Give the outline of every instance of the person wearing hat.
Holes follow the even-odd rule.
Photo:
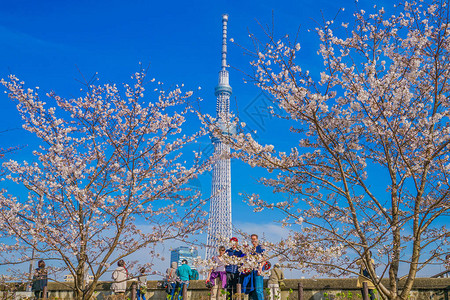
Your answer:
[[[178,298],[176,299],[181,300],[181,299],[185,300],[182,294],[183,294],[183,288],[185,284],[187,288],[188,286],[189,288],[189,279],[192,274],[192,270],[190,266],[189,267],[188,262],[186,259],[182,259],[182,264],[178,267],[176,271],[176,275],[178,276],[179,280],[178,288],[179,288]]]
[[[239,269],[239,265],[235,264],[230,264],[225,267],[227,279],[227,291],[230,298],[231,299],[233,299],[233,296],[236,292],[236,286],[239,282],[240,276]],[[226,254],[231,257],[235,258],[239,258],[244,256],[243,252],[242,251],[238,249],[238,240],[235,236],[230,239],[231,246],[230,248],[226,250]]]

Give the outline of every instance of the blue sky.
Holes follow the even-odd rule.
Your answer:
[[[303,60],[311,62],[311,69],[316,68],[312,62],[322,63],[316,53],[318,45],[313,32],[305,31],[316,26],[314,20],[322,20],[322,12],[326,18],[333,18],[341,6],[355,7],[352,0],[339,2],[326,0],[310,1],[254,1],[166,1],[48,1],[38,2],[21,0],[5,3],[0,13],[0,77],[4,78],[12,72],[30,87],[39,86],[42,93],[52,90],[65,97],[76,97],[81,86],[76,80],[82,79],[80,73],[89,78],[97,71],[102,82],[127,82],[133,72],[137,71],[139,62],[150,66],[149,75],[165,83],[166,88],[184,82],[186,89],[196,90],[201,85],[200,96],[204,99],[201,105],[201,112],[215,114],[215,100],[214,92],[220,67],[221,31],[221,14],[229,14],[229,37],[243,47],[251,47],[251,41],[248,36],[249,31],[262,35],[258,22],[263,25],[271,24],[273,13],[276,32],[280,36],[288,33],[294,36],[300,25],[302,29],[300,39],[305,50]],[[238,111],[249,126],[258,131],[262,138],[267,138],[267,142],[288,145],[284,140],[289,137],[271,135],[271,130],[276,129],[267,115],[257,107],[264,104],[264,97],[260,98],[260,91],[251,84],[244,84],[242,72],[250,72],[249,59],[240,47],[229,43],[230,82],[233,88],[232,111]],[[0,97],[2,130],[20,127],[21,122],[14,105],[3,93]],[[235,194],[248,185],[248,167],[233,163],[233,190]],[[26,144],[31,146],[35,140],[21,129],[2,136],[1,146],[23,144],[26,136]],[[248,209],[237,209],[234,213],[236,221],[247,214]],[[209,183],[202,182],[203,187],[209,189]],[[233,208],[239,208],[241,203],[235,202]],[[26,155],[27,148],[19,154]]]
[[[199,94],[204,100],[201,105],[202,112],[215,114],[215,100],[214,92],[220,67],[221,31],[221,14],[229,13],[228,36],[244,47],[251,47],[251,41],[248,37],[249,31],[262,35],[258,22],[271,25],[273,13],[276,31],[280,36],[286,33],[295,34],[300,25],[305,36],[305,60],[318,59],[315,34],[306,30],[315,26],[313,19],[321,20],[321,9],[326,17],[333,17],[339,9],[337,1],[285,1],[274,3],[267,1],[241,2],[235,1],[198,1],[194,2],[132,1],[46,1],[39,2],[19,0],[6,3],[0,13],[0,77],[4,78],[12,72],[30,87],[39,86],[42,93],[52,90],[65,97],[76,97],[81,86],[76,80],[82,79],[79,71],[89,78],[97,71],[102,82],[114,82],[119,83],[129,81],[130,75],[138,69],[139,62],[150,66],[149,75],[165,83],[167,87],[184,82],[186,89],[197,90],[198,85],[203,87]],[[240,113],[247,124],[272,143],[283,144],[285,137],[269,134],[274,127],[267,115],[259,108],[265,101],[256,87],[243,81],[244,76],[239,70],[250,73],[249,64],[250,57],[245,55],[240,47],[229,43],[230,82],[233,88],[232,110]],[[237,193],[246,190],[259,175],[246,166],[233,161],[233,216],[235,222],[246,221],[251,209],[239,201]],[[3,136],[1,146],[24,144],[30,145],[14,156],[28,158],[36,139],[20,129]],[[21,121],[12,102],[3,93],[0,98],[2,124],[1,130],[21,127]],[[210,177],[204,177],[201,182],[203,191],[209,193]],[[265,222],[262,216],[256,215],[251,221],[256,223]],[[210,140],[204,140],[206,148]],[[348,5],[353,6],[353,1],[348,1]]]
[[[4,78],[12,72],[31,87],[39,86],[42,92],[53,90],[63,97],[76,97],[81,86],[76,80],[81,78],[79,70],[88,78],[98,71],[101,82],[127,82],[133,72],[137,71],[139,62],[150,66],[149,75],[165,83],[167,87],[182,83],[189,89],[196,90],[201,85],[200,95],[204,100],[201,106],[202,112],[215,114],[215,101],[214,92],[220,67],[221,29],[221,14],[229,13],[229,37],[244,47],[251,46],[248,31],[262,35],[258,23],[271,24],[273,14],[276,36],[287,34],[295,35],[301,25],[299,40],[302,45],[303,56],[299,58],[314,72],[322,63],[316,53],[318,45],[314,31],[307,32],[316,26],[315,20],[329,19],[334,17],[341,6],[347,9],[341,14],[339,23],[349,17],[355,6],[353,0],[335,1],[327,0],[305,1],[284,0],[280,1],[132,1],[100,0],[96,1],[16,0],[2,3],[0,14],[0,77]],[[245,55],[240,47],[229,44],[230,83],[233,88],[232,111],[238,111],[248,125],[259,131],[264,142],[285,146],[290,146],[289,136],[280,135],[276,123],[265,115],[257,115],[258,106],[264,101],[256,87],[243,81],[244,76],[239,70],[249,72],[249,57]],[[268,213],[256,214],[240,200],[238,193],[244,191],[253,192],[261,189],[252,182],[262,174],[255,170],[238,162],[232,162],[233,220],[238,227],[266,235],[269,239],[276,239],[286,231],[267,222]],[[19,129],[2,135],[0,147],[27,144],[26,148],[13,155],[19,160],[30,158],[30,153],[37,141],[23,130]],[[21,121],[13,103],[2,93],[0,97],[0,130],[20,128]],[[375,4],[389,8],[392,4],[388,1],[377,1],[366,0],[358,2],[361,8],[371,7]],[[200,183],[205,194],[210,192],[210,176],[203,176]],[[210,141],[204,141],[206,148]]]

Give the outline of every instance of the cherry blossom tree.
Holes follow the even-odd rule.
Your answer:
[[[265,209],[281,211],[283,216],[280,221],[292,229],[290,237],[271,247],[283,261],[304,270],[314,270],[324,274],[337,276],[360,273],[356,261],[362,262],[383,299],[407,299],[417,273],[431,262],[437,262],[448,254],[448,231],[450,176],[449,152],[450,148],[450,25],[448,1],[420,1],[411,3],[405,2],[392,9],[394,14],[387,14],[383,8],[375,8],[370,14],[358,9],[350,23],[335,24],[337,19],[325,23],[317,30],[320,46],[318,53],[324,61],[320,76],[299,65],[301,46],[287,37],[278,40],[268,31],[267,42],[254,38],[256,47],[252,78],[259,87],[274,97],[273,115],[289,123],[291,137],[295,143],[289,151],[260,143],[249,133],[240,133],[233,136],[222,136],[236,151],[232,154],[250,165],[265,168],[270,173],[259,181],[284,197],[285,202],[253,194],[245,195],[247,200],[257,211]],[[388,278],[389,285],[382,284],[381,278]],[[372,252],[377,266],[370,264]]]
[[[13,146],[5,148],[0,148],[0,160],[4,160],[6,155],[9,154],[13,153],[23,147],[20,146]],[[15,129],[8,129],[0,131],[0,135],[7,133]],[[0,177],[4,175],[5,173],[4,169],[0,166]]]
[[[205,134],[205,130],[186,129],[185,124],[193,113],[188,101],[192,92],[183,93],[178,86],[170,91],[165,91],[161,83],[145,80],[147,74],[142,71],[134,74],[132,85],[125,84],[123,92],[114,84],[96,85],[88,82],[82,92],[83,96],[72,99],[65,99],[52,92],[46,95],[53,107],[41,100],[36,89],[28,89],[14,76],[2,81],[10,98],[17,102],[17,108],[24,122],[23,128],[34,134],[42,143],[33,153],[37,160],[19,162],[11,160],[4,163],[7,172],[6,178],[24,187],[29,192],[26,197],[10,195],[4,190],[0,197],[0,251],[3,264],[16,264],[29,261],[33,249],[38,259],[46,259],[49,264],[75,276],[73,288],[76,299],[89,299],[100,277],[119,260],[143,249],[148,249],[146,261],[157,256],[152,247],[167,240],[183,240],[201,230],[205,225],[204,200],[200,199],[200,192],[190,191],[188,182],[209,168],[209,162],[198,163],[200,154],[192,150],[197,139]],[[85,282],[86,271],[94,277],[92,282]],[[150,92],[145,92],[144,85],[155,85]]]

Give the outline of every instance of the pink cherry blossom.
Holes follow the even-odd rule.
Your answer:
[[[412,1],[399,5],[395,13],[389,17],[383,8],[369,12],[357,11],[352,21],[336,27],[335,33],[333,22],[326,22],[317,31],[320,44],[318,51],[323,60],[323,65],[317,75],[307,71],[305,66],[298,64],[302,49],[287,38],[279,40],[267,34],[267,43],[255,50],[252,65],[255,73],[250,75],[257,85],[272,96],[276,105],[284,112],[280,115],[272,114],[288,121],[291,126],[290,133],[297,141],[288,152],[279,152],[277,145],[263,145],[250,134],[242,132],[232,136],[221,136],[218,130],[212,131],[236,150],[231,154],[254,167],[262,167],[270,172],[259,181],[284,196],[285,201],[280,201],[280,195],[265,199],[253,194],[244,197],[257,212],[266,209],[277,209],[283,213],[282,225],[291,228],[291,235],[271,249],[290,266],[334,276],[360,273],[356,261],[361,258],[378,290],[386,299],[407,299],[417,273],[431,262],[442,262],[448,250],[449,234],[445,219],[449,216],[450,86],[450,52],[449,7],[438,1]],[[377,269],[371,264],[370,251],[375,259]],[[380,278],[389,278],[389,285],[381,283]],[[399,267],[406,269],[406,273],[399,273]],[[205,119],[206,124],[214,124],[211,120]],[[262,45],[260,39],[254,45]],[[236,125],[244,121],[236,119]]]
[[[159,243],[172,239],[182,240],[202,230],[205,225],[204,203],[199,192],[191,189],[187,183],[209,168],[209,162],[198,163],[201,154],[190,150],[188,146],[206,133],[204,129],[186,131],[185,123],[192,110],[187,101],[192,92],[183,93],[178,87],[169,91],[164,90],[158,82],[158,91],[154,93],[144,89],[146,72],[137,72],[132,76],[134,83],[125,85],[123,90],[114,84],[96,85],[88,82],[82,90],[82,95],[76,98],[66,99],[51,91],[43,101],[37,90],[29,89],[13,75],[7,80],[0,80],[8,92],[9,97],[15,101],[23,122],[23,128],[37,136],[41,141],[40,147],[33,152],[35,160],[19,162],[11,160],[4,163],[7,173],[6,178],[24,187],[29,192],[26,200],[4,192],[0,196],[0,251],[3,264],[15,264],[29,261],[33,249],[38,258],[47,260],[61,272],[72,274],[75,278],[74,291],[77,299],[89,299],[100,277],[120,260],[141,249],[149,249],[149,257],[158,256],[151,249]],[[84,277],[86,271],[95,277],[93,281],[85,286]]]

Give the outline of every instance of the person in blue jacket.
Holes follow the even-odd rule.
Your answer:
[[[185,284],[187,289],[189,285],[189,279],[191,275],[192,277],[192,270],[188,263],[186,259],[184,259],[183,261],[182,259],[182,264],[178,267],[176,273],[179,278],[179,285],[178,300],[183,299],[183,295],[182,297],[183,291],[184,286]]]
[[[250,292],[249,297],[249,299],[256,300],[264,300],[263,280],[263,276],[261,275],[262,271],[262,266],[264,265],[264,261],[260,261],[259,263],[259,267],[258,268],[253,270],[254,290]],[[254,255],[261,254],[266,250],[260,245],[259,244],[258,235],[252,233],[251,238],[251,242],[253,246],[252,253]]]
[[[244,270],[241,279],[242,289],[244,293],[249,295],[249,300],[264,300],[263,279],[262,271],[265,263],[264,259],[263,254],[265,250],[259,243],[258,239],[258,235],[252,233],[251,238],[252,247],[247,255],[254,256],[258,255],[258,265],[252,270]],[[249,259],[254,260],[251,256]]]

